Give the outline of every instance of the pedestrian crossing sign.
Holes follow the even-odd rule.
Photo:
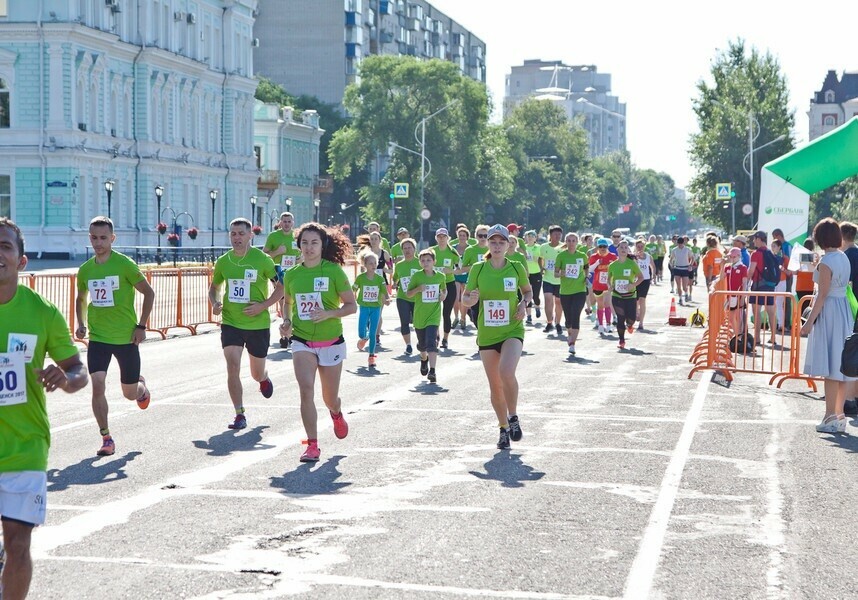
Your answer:
[[[394,198],[409,198],[409,183],[394,183]]]
[[[716,200],[727,200],[729,201],[732,197],[732,183],[716,183]]]

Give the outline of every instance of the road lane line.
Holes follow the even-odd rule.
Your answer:
[[[665,536],[673,508],[681,482],[684,469],[690,455],[690,450],[698,424],[713,371],[703,371],[684,425],[661,484],[656,502],[645,530],[624,587],[624,600],[648,600],[651,591],[661,555]]]

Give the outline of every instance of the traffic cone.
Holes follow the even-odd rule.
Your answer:
[[[669,320],[677,318],[677,312],[675,298],[673,297],[672,296],[669,314]]]
[[[674,326],[685,326],[688,320],[684,317],[678,317],[677,313],[676,306],[675,298],[671,298],[671,303],[669,315],[668,324]]]

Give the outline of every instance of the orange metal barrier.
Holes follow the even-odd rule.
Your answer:
[[[791,293],[783,292],[732,291],[721,289],[709,293],[709,327],[704,333],[702,341],[696,346],[689,360],[695,365],[688,374],[689,379],[698,371],[710,369],[720,372],[729,381],[733,380],[732,373],[743,372],[772,375],[770,385],[776,382],[779,389],[787,379],[804,380],[814,392],[818,378],[805,375],[799,372],[801,353],[801,311],[808,301],[797,303]],[[752,352],[743,352],[745,343],[739,344],[740,339],[746,339],[751,330],[749,323],[752,313],[758,306],[751,302],[751,297],[763,304],[771,299],[783,298],[785,303],[790,302],[791,327],[788,331],[782,324],[776,329],[760,326],[756,322],[753,327],[754,348]],[[734,340],[734,351],[729,345]],[[769,340],[764,344],[762,337]]]

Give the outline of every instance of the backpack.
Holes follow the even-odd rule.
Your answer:
[[[763,249],[763,269],[760,278],[757,283],[759,289],[774,290],[780,281],[780,266],[777,257],[768,249]]]
[[[735,354],[742,354],[749,355],[754,353],[755,345],[754,336],[748,333],[740,333],[729,340],[729,350]]]

